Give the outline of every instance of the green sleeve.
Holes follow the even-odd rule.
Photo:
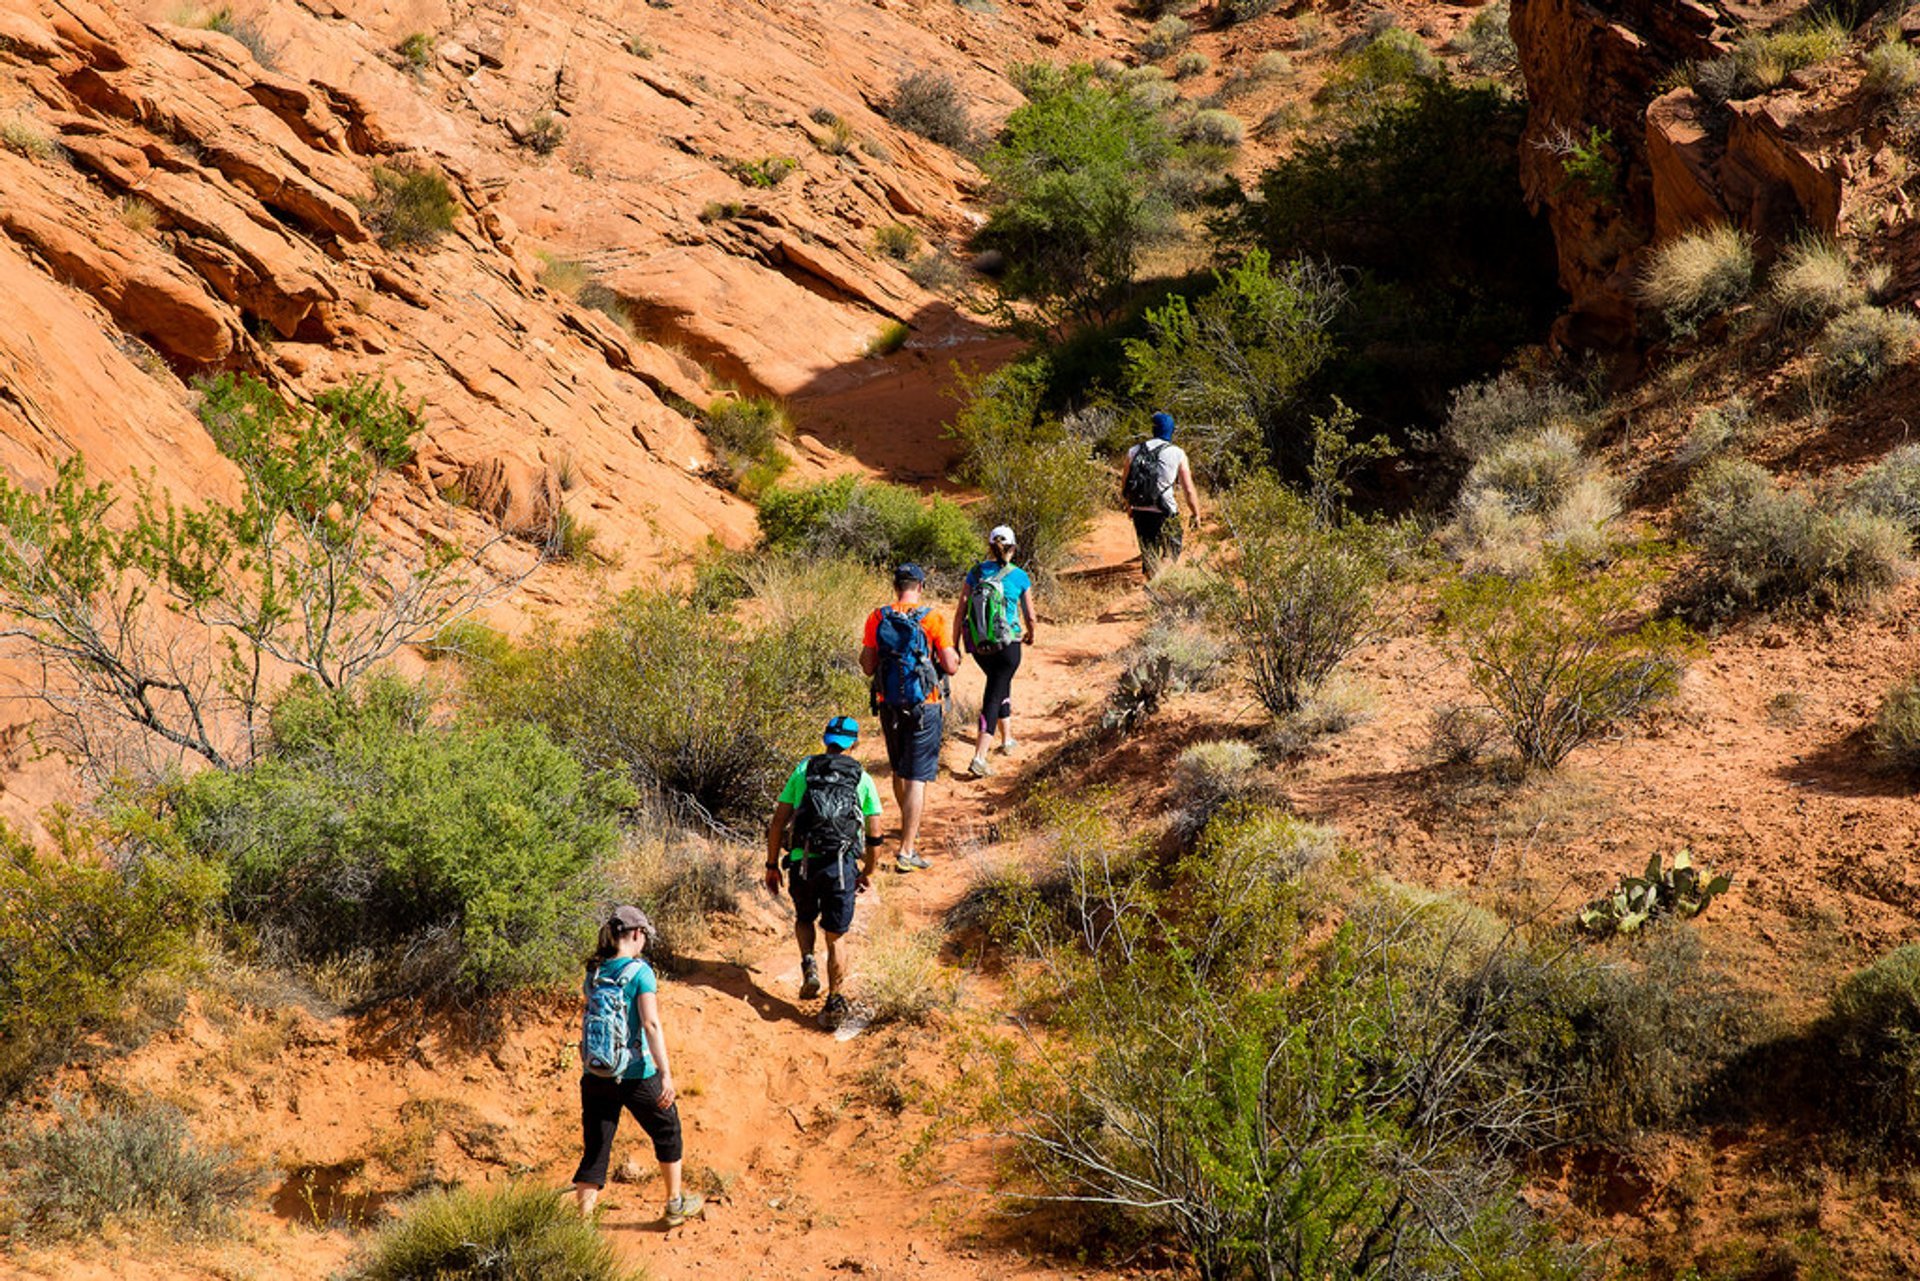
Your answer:
[[[805,793],[807,761],[802,761],[795,769],[777,798],[779,803],[797,807]]]
[[[858,797],[861,813],[866,816],[876,816],[883,811],[877,787],[871,775],[864,772],[858,789]]]

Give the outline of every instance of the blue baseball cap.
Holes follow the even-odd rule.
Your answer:
[[[826,745],[848,750],[858,742],[859,732],[857,720],[852,716],[840,715],[832,718],[827,724],[823,737]]]
[[[916,563],[907,562],[900,565],[894,571],[894,580],[896,584],[908,582],[922,583],[926,582],[926,572]]]
[[[1172,416],[1163,411],[1153,413],[1150,420],[1153,426],[1155,437],[1164,440],[1171,440],[1175,430],[1175,421]]]

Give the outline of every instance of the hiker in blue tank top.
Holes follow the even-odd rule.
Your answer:
[[[630,1112],[651,1140],[668,1196],[663,1222],[674,1228],[702,1210],[704,1197],[682,1190],[683,1140],[673,1077],[659,1012],[656,975],[643,954],[654,930],[645,913],[633,905],[618,906],[599,932],[598,947],[588,962],[583,991],[587,998],[580,1049],[583,1062],[581,1082],[583,1156],[572,1181],[581,1215],[590,1216],[606,1180],[614,1136],[623,1110]]]
[[[1023,646],[1032,645],[1036,628],[1030,576],[1012,563],[1017,546],[1014,530],[1002,524],[989,533],[990,558],[967,572],[954,627],[985,676],[974,756],[967,772],[977,778],[993,773],[986,756],[996,728],[1000,735],[1000,751],[1010,753],[1017,745],[1010,727],[1012,681],[1022,659]]]
[[[856,896],[870,888],[882,839],[879,824],[882,803],[873,780],[860,763],[847,754],[858,742],[858,722],[844,714],[830,719],[822,736],[826,752],[801,760],[779,795],[768,830],[765,884],[778,895],[784,870],[795,912],[795,936],[802,956],[801,1000],[809,1000],[821,994],[820,976],[815,957],[816,922],[826,941],[828,994],[818,1019],[823,1028],[835,1031],[851,1009],[841,989],[847,971],[843,939],[852,926]]]

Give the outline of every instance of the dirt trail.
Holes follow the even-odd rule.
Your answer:
[[[1085,1267],[1062,1268],[1023,1256],[1016,1246],[992,1243],[991,1200],[962,1186],[985,1184],[990,1169],[984,1152],[948,1153],[933,1158],[946,1175],[929,1186],[908,1176],[899,1163],[930,1118],[931,1090],[952,1076],[941,1032],[880,1026],[840,1041],[814,1027],[815,1002],[797,1003],[798,963],[782,904],[759,892],[741,933],[719,944],[730,960],[708,957],[691,973],[663,984],[663,1008],[684,1099],[689,1171],[727,1186],[705,1217],[668,1233],[659,1222],[658,1181],[635,1127],[624,1126],[614,1159],[636,1154],[643,1180],[609,1187],[602,1228],[658,1281],[695,1277],[822,1278],[854,1275],[935,1279],[1088,1276]],[[963,742],[948,739],[921,843],[935,866],[907,877],[886,870],[861,904],[853,932],[857,950],[884,905],[899,905],[909,928],[936,927],[969,887],[973,868],[966,850],[1021,802],[1031,764],[1082,723],[1112,679],[1106,669],[1143,614],[1144,598],[1121,568],[1133,549],[1125,522],[1117,516],[1100,527],[1089,547],[1089,569],[1114,591],[1094,619],[1062,624],[1043,600],[1038,644],[1027,653],[1015,687],[1017,754],[995,758],[997,773],[985,781],[955,777],[971,756]],[[878,1075],[914,1081],[900,1116],[874,1100]],[[970,975],[962,1004],[990,1011],[996,994],[989,983]],[[872,736],[858,750],[877,775],[884,775],[883,751]],[[981,676],[970,663],[955,680],[962,693],[977,698]],[[561,1182],[570,1174],[570,1156],[544,1167]]]

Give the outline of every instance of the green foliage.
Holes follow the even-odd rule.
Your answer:
[[[175,1236],[205,1232],[222,1226],[233,1203],[259,1181],[230,1151],[204,1149],[194,1141],[179,1110],[167,1104],[118,1102],[87,1113],[65,1098],[56,1098],[57,1122],[19,1134],[7,1145],[7,1160],[21,1172],[13,1188],[27,1232],[37,1236],[94,1237],[107,1225],[155,1225]]]
[[[161,831],[149,833],[144,823],[120,835],[119,848],[100,848],[99,833],[64,821],[55,824],[56,850],[44,853],[0,826],[0,1096],[11,1093],[41,1066],[61,1058],[78,1035],[113,1018],[138,980],[182,970],[194,960],[194,934],[220,897],[225,885],[217,869],[185,853]]]
[[[1830,320],[1820,340],[1818,380],[1825,388],[1837,392],[1852,392],[1878,381],[1894,368],[1913,362],[1920,339],[1920,318],[1862,304]]]
[[[1334,353],[1329,328],[1346,297],[1333,274],[1303,258],[1275,268],[1265,250],[1253,249],[1233,268],[1215,271],[1213,289],[1193,298],[1179,294],[1145,313],[1148,336],[1124,341],[1129,390],[1138,401],[1166,409],[1188,425],[1183,441],[1199,477],[1216,482],[1270,454],[1301,468],[1309,455],[1311,441],[1287,437],[1291,413],[1301,390]]]
[[[913,258],[919,247],[919,235],[913,227],[905,223],[893,222],[876,228],[873,239],[875,250],[883,256],[899,262],[908,262]]]
[[[1906,1156],[1920,1150],[1920,944],[1899,947],[1847,978],[1833,997],[1831,1012],[1816,1033],[1830,1051],[1822,1055],[1822,1078],[1827,1087],[1830,1116],[1851,1131],[1883,1149]]]
[[[1846,492],[1848,499],[1860,509],[1895,520],[1911,535],[1920,536],[1920,445],[1906,443],[1891,450],[1876,464],[1865,471],[1848,486]]]
[[[372,169],[373,195],[360,204],[361,214],[386,248],[429,247],[453,227],[456,209],[453,193],[445,177],[437,171],[424,169],[398,169],[376,164]]]
[[[565,122],[549,111],[542,111],[535,114],[527,121],[520,135],[521,144],[538,155],[545,156],[554,153],[564,142],[567,130]]]
[[[435,36],[426,32],[414,32],[402,39],[396,47],[396,51],[407,65],[416,71],[425,69],[430,63],[435,49]]]
[[[1844,52],[1850,40],[1850,30],[1829,11],[1822,10],[1807,19],[1773,31],[1753,32],[1742,37],[1729,55],[1698,66],[1694,72],[1694,89],[1711,105],[1720,105],[1730,100],[1749,97],[1779,85],[1791,72],[1835,58]]]
[[[878,358],[887,356],[901,349],[911,336],[911,329],[906,323],[898,321],[890,321],[869,341],[864,354],[870,358]]]
[[[1615,887],[1583,907],[1575,919],[1582,930],[1597,935],[1630,934],[1663,917],[1690,918],[1704,911],[1713,899],[1729,890],[1732,881],[1729,876],[1704,873],[1693,867],[1691,853],[1684,848],[1676,852],[1670,866],[1663,866],[1659,851],[1652,853],[1643,875],[1623,877]]]
[[[1579,746],[1637,716],[1675,691],[1683,664],[1696,645],[1689,631],[1673,621],[1648,621],[1633,627],[1637,598],[1649,577],[1630,568],[1606,576],[1587,573],[1573,557],[1554,556],[1540,575],[1517,581],[1491,574],[1456,580],[1441,592],[1447,649],[1467,666],[1470,685],[1490,707],[1526,765],[1553,769]]]
[[[910,560],[932,570],[961,570],[979,558],[980,545],[976,529],[964,509],[942,496],[925,497],[908,487],[844,476],[798,489],[769,489],[759,497],[758,521],[763,540],[770,550],[845,559],[887,568]]]
[[[1367,421],[1399,425],[1434,421],[1454,389],[1486,375],[1539,334],[1561,307],[1551,234],[1526,207],[1517,165],[1526,109],[1498,87],[1460,87],[1436,78],[1419,81],[1348,132],[1305,139],[1259,177],[1255,197],[1223,221],[1222,232],[1247,238],[1279,261],[1301,258],[1332,263],[1348,282],[1348,304],[1335,319],[1331,335],[1337,353],[1316,379],[1314,391],[1338,395]]]
[[[1822,502],[1804,492],[1783,490],[1758,464],[1730,458],[1709,463],[1686,491],[1680,509],[1681,527],[1700,549],[1699,573],[1675,603],[1698,619],[1715,620],[1749,609],[1785,605],[1821,610],[1858,608],[1903,574],[1911,542],[1904,526],[1836,497]]]
[[[983,490],[994,522],[1012,525],[1022,541],[1023,562],[1033,573],[1050,574],[1067,565],[1102,507],[1112,477],[1094,456],[1092,444],[1039,412],[1049,370],[1045,360],[1003,368],[975,378],[960,378],[960,393],[965,399],[951,429],[963,446],[957,473],[960,479]]]
[[[635,797],[619,776],[589,771],[535,726],[443,727],[429,724],[427,694],[394,678],[369,681],[357,697],[299,685],[274,707],[271,749],[249,771],[197,775],[176,796],[178,830],[189,847],[226,864],[230,909],[236,921],[255,930],[268,948],[312,963],[367,953],[395,959],[388,971],[393,986],[446,994],[498,991],[562,980],[592,942],[595,912],[603,901],[602,866],[614,847],[617,812]]]
[[[1899,100],[1910,96],[1920,85],[1920,52],[1900,40],[1888,40],[1877,45],[1864,56],[1866,71],[1865,84],[1869,93],[1882,99]]]
[[[920,70],[901,80],[883,109],[884,114],[895,124],[933,142],[961,151],[971,150],[976,140],[970,112],[958,87],[949,75],[931,70]]]
[[[1882,760],[1897,768],[1912,770],[1920,767],[1920,680],[1909,679],[1898,684],[1886,695],[1876,715],[1872,736],[1874,747]]]
[[[1376,530],[1356,522],[1322,523],[1315,521],[1312,506],[1269,475],[1256,473],[1240,483],[1221,503],[1222,519],[1238,546],[1239,556],[1229,571],[1231,593],[1223,622],[1247,650],[1253,693],[1274,716],[1290,715],[1354,650],[1378,634],[1381,626],[1374,598],[1387,573]]]
[[[1612,130],[1590,125],[1585,140],[1570,134],[1554,148],[1561,165],[1565,186],[1578,186],[1590,199],[1604,203],[1616,202],[1620,193],[1619,171],[1615,161]]]
[[[1144,248],[1169,227],[1175,206],[1167,177],[1180,151],[1157,111],[1136,101],[1126,90],[1095,79],[1086,67],[1074,67],[1009,116],[1000,136],[981,161],[991,184],[992,212],[975,239],[980,248],[1001,251],[1007,262],[1002,285],[1011,297],[1031,299],[1054,317],[1094,320],[1113,316],[1131,289]]]
[[[809,612],[748,629],[729,616],[690,606],[663,594],[630,592],[605,607],[587,630],[566,639],[545,632],[509,655],[475,664],[467,683],[474,705],[496,723],[536,725],[592,769],[616,771],[677,807],[682,815],[743,824],[758,822],[797,758],[813,748],[828,716],[854,711],[865,702],[864,684],[854,670],[849,630],[857,620],[825,619]]]
[[[1639,287],[1641,301],[1661,312],[1668,325],[1677,333],[1690,334],[1701,324],[1746,298],[1753,286],[1753,247],[1750,235],[1725,223],[1675,236],[1656,248],[1648,259]]]
[[[366,1249],[364,1257],[348,1275],[349,1281],[600,1281],[640,1281],[640,1275],[620,1264],[615,1246],[562,1197],[529,1182],[495,1190],[454,1189],[433,1192],[408,1205],[405,1215],[382,1229]]]
[[[774,155],[769,155],[756,160],[736,162],[729,167],[730,172],[745,185],[762,189],[769,189],[779,185],[800,168],[799,162],[789,157]]]
[[[1427,86],[1444,78],[1440,64],[1415,33],[1394,25],[1374,36],[1359,50],[1338,62],[1327,76],[1314,101],[1331,112],[1344,128],[1351,129],[1371,123],[1397,108],[1404,108]]]

